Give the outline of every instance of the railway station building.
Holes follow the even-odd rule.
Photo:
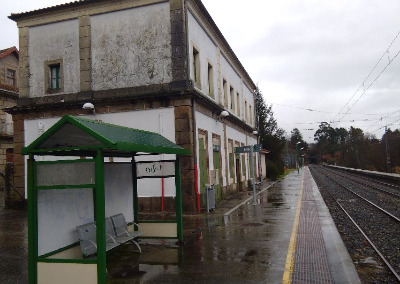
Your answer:
[[[158,133],[191,152],[181,157],[182,185],[182,204],[184,212],[198,212],[206,206],[205,195],[206,184],[214,184],[215,195],[217,200],[247,189],[251,174],[248,154],[235,154],[234,147],[257,144],[254,91],[256,86],[246,71],[200,0],[81,0],[61,5],[8,16],[17,23],[19,31],[19,100],[16,106],[7,108],[7,112],[13,116],[14,139],[15,187],[22,195],[26,193],[26,159],[21,153],[21,149],[34,141],[65,115],[80,116],[105,122]],[[148,185],[148,190],[140,192],[139,206],[142,210],[173,211],[175,194],[168,184],[161,183]],[[108,162],[119,162],[117,158]]]

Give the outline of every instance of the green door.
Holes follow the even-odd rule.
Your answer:
[[[220,154],[219,147],[215,147],[214,145],[213,158],[213,162],[214,170],[218,170],[218,174],[217,178],[219,183],[217,184],[219,185],[215,185],[214,188],[216,192],[216,196],[217,200],[221,200],[222,198],[221,183],[222,183],[220,167]]]
[[[199,160],[200,180],[200,192],[202,199],[202,206],[205,207],[206,205],[205,192],[205,188],[208,180],[207,175],[207,160],[205,144],[204,142],[204,138],[199,138]]]

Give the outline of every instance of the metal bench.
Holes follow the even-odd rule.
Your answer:
[[[77,225],[77,229],[82,255],[85,258],[93,255],[97,253],[96,231],[96,227],[95,222],[91,222],[89,223],[78,226]],[[120,244],[115,242],[109,241],[111,239],[107,236],[106,248],[106,252],[118,246]]]
[[[117,243],[121,244],[125,243],[130,242],[136,245],[139,251],[139,253],[141,253],[141,249],[139,245],[134,239],[145,233],[143,232],[138,224],[134,223],[134,226],[136,226],[141,230],[135,231],[131,231],[133,232],[128,231],[127,223],[123,214],[117,214],[106,219],[106,227],[106,231],[112,234],[112,231],[115,232],[114,233],[113,237]],[[111,226],[110,221],[107,220],[108,219],[110,219],[112,223],[113,230],[112,230],[111,231]]]
[[[105,218],[106,232],[106,251],[110,250],[121,245],[122,244],[130,242],[136,245],[141,254],[141,249],[138,243],[134,239],[145,233],[142,231],[137,231],[129,232],[127,226],[125,218],[123,214],[118,214],[113,216]],[[96,230],[96,226],[95,222],[91,222],[76,227],[77,229],[82,255],[85,258],[93,255],[97,253]],[[140,228],[138,224],[133,224],[139,228]]]

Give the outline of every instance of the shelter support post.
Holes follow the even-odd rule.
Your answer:
[[[135,159],[133,156],[132,161],[132,173],[133,191],[133,209],[134,219],[134,223],[138,224],[139,223],[138,212],[138,195],[137,176],[137,171]],[[136,225],[134,229],[136,230],[138,229]]]
[[[178,157],[176,158],[175,171],[175,177],[176,197],[176,213],[177,229],[177,233],[178,241],[181,242],[183,241],[183,230],[182,209],[182,202],[181,181],[181,175],[180,162]]]
[[[95,193],[95,218],[96,222],[97,256],[97,267],[98,283],[106,283],[106,242],[105,213],[105,196],[104,173],[104,160],[101,149],[97,149],[97,154],[95,158]]]
[[[35,187],[35,179],[34,156],[30,153],[27,163],[27,171],[28,203],[28,266],[28,273],[29,271],[28,279],[29,283],[32,284],[37,283],[37,259],[38,253],[37,230],[37,197]]]

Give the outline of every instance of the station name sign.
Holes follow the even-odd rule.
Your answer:
[[[239,147],[235,147],[235,154],[244,153],[249,153],[251,152],[251,148],[253,147],[253,152],[260,152],[262,148],[262,144],[256,144],[252,146],[246,146]]]
[[[163,177],[171,177],[175,176],[175,162],[173,161],[155,161],[151,162],[139,162],[136,164],[136,168],[137,178]]]

